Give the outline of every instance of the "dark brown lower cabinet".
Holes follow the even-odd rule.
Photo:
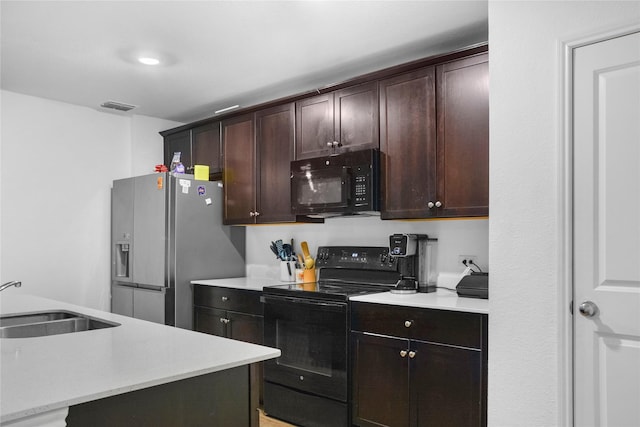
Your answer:
[[[409,426],[410,408],[408,362],[407,357],[400,357],[400,352],[408,349],[408,340],[360,333],[352,333],[354,349],[353,390],[353,424],[361,426]]]
[[[210,334],[261,345],[263,344],[263,312],[260,300],[261,292],[257,291],[207,286],[201,285],[194,285],[194,330]],[[251,408],[251,426],[257,427],[259,422],[257,409],[262,401],[263,391],[263,363],[250,364]]]
[[[217,426],[246,427],[250,425],[249,366],[241,366],[235,368],[134,391],[72,406],[70,407],[66,422],[67,427],[84,427],[88,426],[101,427],[126,426],[137,427]]]
[[[486,344],[487,316],[482,314],[460,313],[437,310],[354,303],[352,310],[352,387],[352,424],[358,426],[420,427],[424,426],[479,427],[486,426],[486,383],[487,373]]]

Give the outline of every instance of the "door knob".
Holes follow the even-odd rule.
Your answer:
[[[579,311],[583,316],[588,317],[594,317],[598,312],[598,308],[596,304],[591,301],[586,301],[582,303],[581,303],[579,307]]]

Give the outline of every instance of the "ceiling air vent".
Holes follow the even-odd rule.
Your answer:
[[[136,106],[119,102],[113,101],[106,101],[100,105],[101,107],[110,109],[114,109],[119,111],[126,112],[136,108]]]

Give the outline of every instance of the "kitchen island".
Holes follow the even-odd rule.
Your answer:
[[[6,294],[0,300],[0,311],[2,315],[43,311],[66,310],[116,323],[120,326],[94,330],[29,338],[1,338],[0,422],[4,426],[40,420],[51,425],[62,425],[68,409],[67,421],[71,426],[93,412],[97,421],[102,415],[100,411],[110,412],[117,408],[138,413],[127,414],[136,421],[129,425],[153,425],[144,422],[145,415],[156,416],[168,410],[177,416],[201,413],[219,420],[226,420],[223,412],[240,404],[248,421],[250,409],[248,372],[250,364],[280,356],[279,350],[167,326],[38,297]],[[230,425],[246,425],[243,420],[235,419]],[[197,407],[203,404],[210,405],[209,409]],[[47,417],[52,417],[53,421],[46,421]]]

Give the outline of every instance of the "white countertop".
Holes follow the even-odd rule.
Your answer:
[[[286,282],[271,278],[247,277],[237,277],[235,278],[199,280],[194,280],[190,282],[193,284],[231,288],[261,291],[264,287],[285,284]]]
[[[0,362],[1,377],[0,388],[0,423],[118,394],[223,370],[280,356],[280,350],[158,324],[33,296],[23,295],[9,295],[4,292],[0,301],[0,313],[7,314],[51,310],[68,310],[121,324],[117,327],[33,338],[0,338],[1,357]]]
[[[462,297],[458,297],[456,293],[448,290],[438,289],[437,292],[429,293],[401,294],[395,294],[387,292],[354,297],[349,299],[352,301],[413,307],[437,309],[468,312],[485,314],[489,314],[488,305],[488,300]]]

